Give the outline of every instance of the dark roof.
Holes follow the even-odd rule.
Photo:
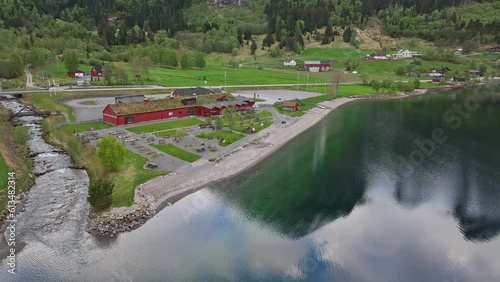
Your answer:
[[[125,96],[121,96],[115,97],[115,103],[125,103],[136,102],[140,102],[144,101],[145,97],[144,95],[129,95]]]
[[[69,73],[84,73],[84,71],[76,69],[72,69],[74,70],[70,70]]]
[[[93,69],[97,72],[102,72],[102,70],[103,66],[93,66]]]
[[[147,102],[142,101],[140,102],[120,103],[116,104],[111,104],[109,105],[116,114],[117,116],[154,112],[173,109],[180,108],[190,107],[212,103],[216,102],[217,96],[215,95],[208,95],[204,96],[199,96],[196,100],[196,104],[191,106],[185,106],[182,102],[182,98],[171,98],[154,100],[150,100]],[[234,97],[230,93],[226,94],[228,100],[234,100]]]
[[[204,95],[212,93],[218,94],[216,93],[221,93],[223,92],[219,89],[215,88],[211,89],[200,87],[197,87],[193,88],[186,88],[173,90],[178,92],[176,93],[180,96],[192,96],[193,94],[200,95]]]

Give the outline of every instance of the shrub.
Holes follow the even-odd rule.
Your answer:
[[[232,54],[233,56],[237,56],[239,51],[238,48],[233,48],[232,50]]]
[[[270,54],[273,58],[280,57],[281,55],[280,51],[278,47],[275,47],[271,49]]]
[[[112,202],[112,194],[114,186],[113,182],[99,178],[90,182],[89,188],[88,201],[94,209],[98,210],[102,210],[107,208],[111,206]]]

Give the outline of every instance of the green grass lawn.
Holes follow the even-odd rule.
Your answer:
[[[152,144],[150,145],[159,150],[175,157],[188,162],[193,162],[199,159],[201,157],[200,156],[190,152],[182,149],[172,144]]]
[[[2,155],[0,153],[0,190],[6,188],[8,180],[8,176],[9,168],[8,168]]]
[[[169,173],[165,171],[159,171],[144,169],[147,159],[129,150],[126,150],[125,160],[122,168],[123,170],[114,177],[114,187],[112,196],[113,200],[113,207],[126,206],[130,206],[134,200],[134,193],[136,186],[146,182],[156,177]]]
[[[91,122],[89,123],[85,123],[61,126],[61,128],[59,129],[75,132],[80,132],[89,131],[90,126],[94,126],[94,130],[99,130],[113,127],[114,126],[103,122]]]
[[[186,132],[178,130],[166,130],[168,131],[163,131],[157,132],[153,135],[159,136],[157,137],[168,136],[173,137],[173,136],[177,137],[181,137],[189,135]]]
[[[39,110],[55,112],[55,111],[66,112],[70,120],[71,121],[75,121],[73,110],[70,106],[58,103],[57,101],[68,95],[65,93],[59,93],[56,95],[43,92],[45,93],[30,93],[26,95],[23,95],[22,101],[30,104],[35,106]]]
[[[242,114],[241,117],[237,116],[233,125],[232,130],[244,133],[246,128],[250,127],[255,129],[255,132],[258,132],[270,126],[273,122],[272,118],[272,114],[268,111],[264,110],[254,115],[249,113],[247,114]],[[228,118],[224,116],[221,117],[223,127],[229,127],[229,123],[230,123]],[[260,122],[257,121],[257,118],[260,118]],[[240,118],[243,117],[243,123]],[[252,124],[249,123],[252,121]]]
[[[245,137],[245,135],[240,133],[236,133],[231,131],[217,131],[219,132],[203,133],[202,133],[196,136],[196,137],[204,139],[208,139],[208,137],[218,138],[220,137],[224,138],[225,142],[219,142],[219,145],[224,147],[229,145]]]
[[[274,122],[271,120],[263,120],[262,123],[259,123],[255,122],[250,126],[249,122],[244,122],[242,127],[239,123],[233,127],[233,130],[236,131],[244,133],[244,131],[247,127],[251,127],[256,131],[253,133],[256,133],[270,126]]]
[[[265,110],[258,112],[256,115],[256,116],[261,118],[272,117],[272,113],[266,110]]]
[[[187,119],[182,119],[171,121],[158,123],[150,124],[139,126],[128,128],[126,130],[137,134],[153,132],[158,131],[163,131],[171,129],[186,127],[198,125],[205,123],[199,119],[195,118],[185,118]]]
[[[72,81],[76,80],[76,78],[69,77],[67,74],[68,71],[65,66],[63,62],[58,62],[60,63],[54,63],[46,65],[42,68],[42,71],[46,72],[53,75],[53,76],[57,83]],[[80,64],[78,68],[78,69],[83,71],[87,73],[91,73],[92,66],[81,64]]]

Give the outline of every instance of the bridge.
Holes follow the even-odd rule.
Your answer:
[[[51,112],[49,111],[41,111],[37,110],[31,105],[25,105],[23,108],[16,113],[11,116],[9,120],[10,122],[13,118],[17,117],[28,116],[34,116],[47,117],[51,115]]]

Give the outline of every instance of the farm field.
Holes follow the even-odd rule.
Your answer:
[[[153,147],[163,152],[180,159],[189,162],[193,162],[199,159],[200,157],[201,156],[195,154],[188,151],[186,151],[172,144],[149,144]]]
[[[185,118],[187,119],[182,119],[157,123],[138,126],[127,128],[126,130],[137,134],[154,132],[157,131],[163,131],[171,129],[186,127],[202,124],[204,122],[196,118]]]

